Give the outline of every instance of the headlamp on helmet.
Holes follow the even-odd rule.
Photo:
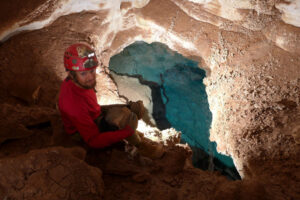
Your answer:
[[[97,67],[98,65],[98,61],[95,53],[93,49],[87,45],[79,43],[78,44],[74,44],[67,48],[64,54],[64,65],[67,70],[74,71],[85,71],[93,69]]]

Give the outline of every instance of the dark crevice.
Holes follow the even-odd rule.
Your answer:
[[[164,74],[160,73],[161,84],[160,85],[162,93],[166,99],[166,101],[165,105],[167,105],[169,101],[169,99],[166,93],[166,91],[164,85],[164,80],[163,75]]]
[[[238,172],[235,167],[228,167],[225,165],[218,159],[211,154],[210,154],[206,152],[202,149],[198,147],[192,146],[191,147],[191,148],[193,152],[193,164],[194,166],[203,170],[217,171],[231,180],[241,180],[241,178]]]
[[[49,121],[45,121],[47,122],[44,122],[36,124],[26,126],[26,128],[30,130],[35,129],[42,129],[47,128],[51,126],[51,122]]]

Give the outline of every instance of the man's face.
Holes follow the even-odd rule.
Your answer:
[[[75,82],[76,83],[81,87],[87,89],[91,89],[95,88],[96,84],[96,70],[95,68],[87,71],[76,71],[76,77],[72,77]]]

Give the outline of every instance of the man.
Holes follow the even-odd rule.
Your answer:
[[[73,44],[65,51],[64,58],[64,65],[68,74],[67,78],[62,83],[60,92],[58,105],[66,132],[71,135],[75,135],[79,133],[82,138],[90,147],[97,148],[101,148],[106,147],[121,140],[125,139],[130,143],[138,148],[141,154],[153,158],[160,158],[163,154],[162,146],[157,145],[153,145],[140,138],[136,131],[138,119],[141,118],[144,108],[141,101],[137,102],[132,102],[127,106],[100,106],[97,102],[95,91],[96,81],[96,68],[98,64],[95,52],[88,46],[84,44]]]

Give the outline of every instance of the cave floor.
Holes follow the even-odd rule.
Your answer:
[[[25,136],[22,138],[5,140],[1,145],[0,154],[0,158],[20,158],[29,154],[31,150],[43,151],[43,149],[52,148],[57,149],[60,147],[71,148],[78,147],[86,152],[82,159],[89,165],[97,168],[102,171],[102,178],[104,185],[104,192],[100,195],[105,199],[182,199],[272,199],[273,193],[279,198],[289,196],[286,192],[295,190],[297,185],[287,187],[283,187],[276,184],[281,180],[291,182],[291,180],[297,181],[297,177],[287,171],[272,178],[277,179],[272,185],[270,180],[259,179],[253,180],[231,181],[217,172],[204,171],[193,167],[191,163],[191,150],[186,146],[171,144],[165,146],[165,154],[161,159],[153,160],[137,155],[133,156],[128,152],[125,151],[125,143],[120,142],[110,147],[103,149],[90,149],[84,143],[75,141],[65,134],[63,130],[59,115],[54,114],[50,121],[28,126],[33,133],[29,136]],[[293,167],[297,170],[294,164],[295,160],[285,161],[285,167]],[[86,183],[84,179],[78,181],[79,187],[86,187]],[[65,170],[71,170],[74,164],[70,164]],[[278,167],[283,163],[271,163]],[[267,165],[264,163],[264,170],[268,170]],[[46,165],[42,159],[34,162],[41,162]],[[23,185],[29,184],[24,179]],[[0,168],[0,172],[4,170]],[[258,168],[259,163],[256,163]]]

